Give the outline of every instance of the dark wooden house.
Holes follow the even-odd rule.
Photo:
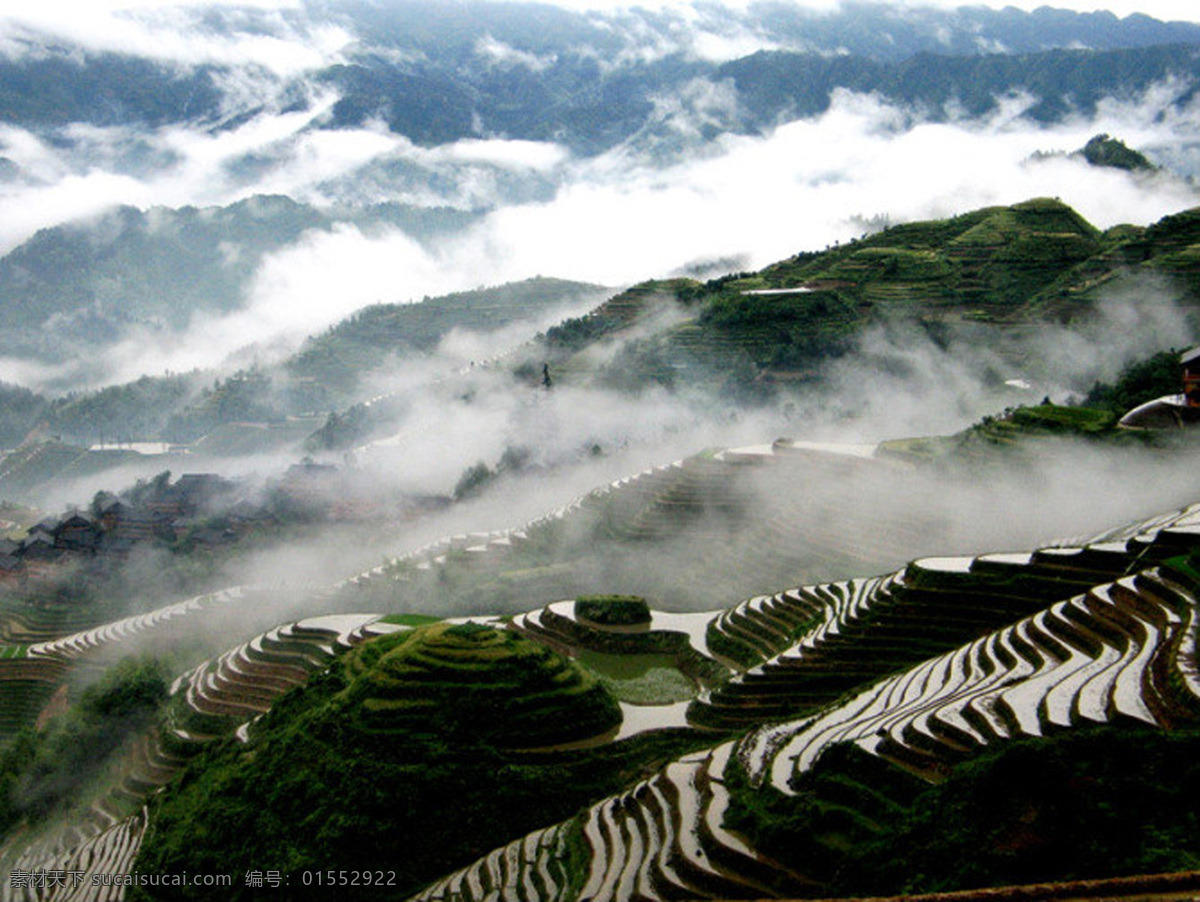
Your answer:
[[[58,523],[54,531],[55,547],[70,551],[94,553],[97,547],[100,536],[100,530],[97,524],[89,518],[75,511],[63,517]]]
[[[1182,377],[1182,387],[1186,405],[1191,408],[1200,408],[1200,346],[1181,355]]]

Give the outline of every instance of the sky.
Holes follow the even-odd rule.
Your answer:
[[[1102,2],[1095,0],[1062,0],[1058,3],[1041,0],[973,0],[964,3],[959,0],[904,0],[898,3],[893,0],[893,6],[931,6],[949,8],[974,5],[1001,8],[1010,6],[1030,11],[1044,5],[1084,12],[1107,10],[1121,17],[1138,12],[1166,21],[1200,21],[1200,6],[1189,0],[1109,0]],[[676,0],[552,0],[556,5],[576,9],[606,9],[632,7],[665,8],[682,5]],[[827,9],[837,5],[838,0],[797,0],[796,5],[817,9]],[[739,0],[738,5],[745,5],[745,0]]]
[[[164,9],[187,6],[212,6],[245,7],[261,9],[298,8],[302,4],[297,0],[47,0],[34,4],[19,0],[5,0],[0,5],[0,15],[13,16],[28,21],[54,21],[63,16],[137,9]],[[999,8],[1009,6],[1029,10],[1045,5],[1085,12],[1108,10],[1121,17],[1138,12],[1163,20],[1200,21],[1200,7],[1191,0],[1059,0],[1049,3],[1039,0],[904,0],[899,3],[894,5],[954,7],[972,5]],[[554,5],[577,10],[602,10],[638,7],[653,9],[686,6],[681,0],[547,0]],[[838,0],[795,0],[796,5],[817,9],[827,9],[837,5]],[[746,5],[747,0],[733,0],[732,5]]]

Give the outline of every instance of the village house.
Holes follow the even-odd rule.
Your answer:
[[[129,517],[132,512],[129,505],[117,498],[114,498],[103,503],[99,510],[99,523],[102,531],[110,533],[116,530],[122,519]]]
[[[100,538],[100,529],[94,521],[76,511],[60,519],[54,530],[55,547],[69,551],[95,554]]]
[[[1160,397],[1140,405],[1126,413],[1120,420],[1120,426],[1135,428],[1185,428],[1200,423],[1200,346],[1180,355],[1180,393]]]
[[[172,485],[166,472],[148,484],[142,483],[120,498],[98,494],[91,516],[75,509],[57,518],[49,516],[31,527],[21,542],[0,538],[0,583],[45,579],[71,561],[92,560],[97,562],[128,557],[139,544],[154,540],[173,542],[185,539],[198,546],[215,547],[236,542],[240,534],[273,522],[273,518],[261,508],[243,502],[215,521],[211,515],[221,505],[231,503],[236,484],[215,474],[184,474]]]
[[[1200,346],[1183,354],[1181,358],[1182,372],[1182,381],[1183,393],[1187,406],[1191,408],[1200,408]]]
[[[50,576],[68,557],[68,551],[54,547],[53,539],[41,531],[30,536],[22,546],[20,556],[25,575],[33,580]]]
[[[21,558],[14,554],[4,553],[0,553],[0,584],[6,584],[20,581],[24,574],[24,566]]]

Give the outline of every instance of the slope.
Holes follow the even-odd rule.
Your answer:
[[[647,283],[616,297],[587,316],[560,324],[526,359],[550,359],[552,369],[568,380],[593,381],[636,392],[652,384],[682,389],[704,385],[723,389],[741,400],[752,400],[793,383],[819,380],[824,362],[847,352],[868,326],[910,322],[944,343],[958,335],[991,346],[1001,355],[1022,326],[1049,322],[1084,323],[1109,291],[1122,287],[1146,304],[1175,301],[1194,314],[1198,302],[1197,211],[1183,211],[1144,229],[1120,228],[1101,233],[1060,200],[1041,198],[1006,207],[985,208],[948,219],[895,225],[842,246],[796,256],[752,273],[735,273],[702,284],[680,280]]]

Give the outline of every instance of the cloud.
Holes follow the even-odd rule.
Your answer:
[[[1100,296],[1093,319],[1073,326],[1045,324],[1026,330],[966,324],[947,325],[936,342],[921,328],[902,322],[873,326],[858,338],[852,351],[828,366],[824,386],[799,403],[793,418],[806,438],[858,442],[952,433],[1007,407],[1040,403],[1045,396],[1060,404],[1080,401],[1097,381],[1113,381],[1124,367],[1171,347],[1186,347],[1198,339],[1197,325],[1179,305],[1179,288],[1156,276],[1140,274],[1109,288]],[[881,388],[864,392],[863,385]]]
[[[457,163],[482,163],[517,170],[549,171],[565,163],[569,157],[567,149],[555,143],[508,139],[465,139],[428,151],[423,157],[435,166],[442,160]]]
[[[502,139],[467,139],[433,148],[420,147],[375,121],[353,129],[327,129],[319,127],[339,98],[334,92],[315,93],[303,110],[265,109],[233,127],[210,129],[176,123],[153,130],[73,124],[44,137],[15,126],[0,125],[0,155],[16,165],[17,176],[0,182],[0,198],[6,209],[0,217],[0,253],[7,252],[41,228],[94,215],[111,206],[205,206],[230,204],[256,194],[280,194],[316,204],[393,202],[478,209],[545,192],[547,180],[557,180],[570,158],[567,149],[555,143]]]
[[[377,125],[354,130],[321,130],[313,127],[336,102],[336,94],[315,95],[308,109],[296,111],[265,110],[235,127],[209,131],[190,125],[172,125],[153,130],[73,124],[45,138],[14,126],[0,126],[0,155],[17,164],[19,177],[0,184],[5,213],[0,218],[0,252],[6,252],[41,228],[88,217],[114,205],[151,206],[224,205],[258,193],[284,193],[302,199],[312,199],[320,182],[361,168],[372,160],[408,143]]]
[[[12,126],[0,126],[0,154],[15,163],[17,175],[0,183],[0,249],[9,249],[38,229],[122,203],[141,207],[227,204],[257,193],[276,193],[318,204],[400,203],[484,212],[476,226],[423,247],[397,232],[365,233],[350,227],[314,234],[265,260],[241,310],[226,322],[196,320],[188,337],[202,339],[199,348],[161,349],[142,358],[178,370],[209,363],[250,342],[293,342],[372,301],[394,301],[546,274],[616,286],[669,274],[706,261],[738,259],[748,269],[862,234],[864,223],[935,218],[1038,196],[1059,196],[1101,229],[1122,222],[1147,223],[1200,202],[1195,186],[1175,177],[1134,178],[1116,170],[1097,169],[1066,155],[1034,162],[1036,151],[1073,151],[1098,132],[1108,132],[1162,160],[1186,160],[1200,141],[1200,100],[1178,105],[1181,86],[1167,82],[1134,99],[1102,101],[1094,114],[1045,127],[1023,119],[1031,97],[1005,97],[987,119],[937,121],[873,95],[837,90],[826,113],[780,125],[764,135],[727,132],[740,116],[733,86],[697,77],[677,92],[652,97],[656,110],[644,129],[623,145],[595,158],[576,158],[559,143],[477,138],[422,148],[378,123],[334,131],[321,127],[339,97],[331,91],[314,92],[303,109],[282,106],[276,78],[250,74],[231,92],[249,99],[264,91],[265,108],[246,119],[212,131],[181,123],[150,131],[76,126],[42,137]],[[698,7],[665,16],[669,28],[627,16],[653,41],[674,27],[692,34],[721,17]],[[125,374],[138,357],[125,347],[114,358],[113,371]],[[495,40],[484,47],[500,61],[520,62]],[[191,15],[185,11],[152,10],[153,15]]]
[[[978,5],[998,9],[1013,7],[1027,11],[1032,11],[1044,6],[1081,12],[1108,10],[1121,17],[1141,13],[1165,21],[1200,21],[1200,11],[1191,0],[1057,0],[1049,4],[1042,0],[981,0],[968,4],[960,0],[889,0],[889,4],[897,7],[954,9],[967,5]],[[554,5],[582,12],[610,12],[634,9],[678,12],[682,9],[691,10],[708,6],[703,0],[574,0],[549,0]],[[841,0],[792,0],[790,5],[819,13],[835,11],[848,4]],[[722,6],[734,9],[744,9],[755,0],[727,0]]]
[[[314,229],[285,250],[266,256],[247,291],[245,308],[226,315],[197,314],[182,334],[134,332],[107,352],[108,382],[125,382],[141,374],[219,367],[235,355],[244,363],[254,359],[269,363],[289,353],[307,336],[320,332],[364,306],[380,302],[404,302],[480,284],[480,271],[464,270],[450,276],[436,257],[401,232],[389,229],[368,239],[353,225],[341,224],[328,231]]]
[[[39,229],[64,222],[88,218],[118,203],[146,206],[155,201],[155,194],[145,184],[130,176],[103,172],[81,174],[67,174],[50,185],[9,187],[0,185],[0,198],[8,209],[0,219],[0,253],[5,253],[28,238]]]
[[[301,9],[298,2],[236,2],[229,0],[190,3],[150,2],[146,0],[95,2],[72,0],[48,0],[5,12],[0,18],[0,53],[17,57],[29,52],[28,40],[45,36],[72,44],[87,51],[130,54],[175,64],[251,65],[282,75],[314,69],[332,62],[356,37],[341,26],[284,13]]]
[[[209,64],[258,67],[280,75],[294,74],[337,62],[345,51],[360,42],[336,4],[328,7],[292,0],[49,0],[12,9],[0,16],[0,53],[15,57],[40,52],[29,44],[30,38],[47,37],[91,51],[127,53],[184,65]],[[724,61],[772,46],[753,24],[752,0],[727,0],[721,3],[693,0],[556,0],[550,4],[587,15],[593,25],[621,34],[627,46],[606,64],[656,60],[675,52],[709,61]],[[1163,20],[1200,21],[1200,10],[1189,0],[1058,0],[1053,6],[1084,12],[1107,9],[1123,17],[1138,12]],[[536,54],[486,35],[478,40],[476,51],[499,65],[520,65],[539,72],[555,62],[555,54]],[[953,9],[962,6],[961,0],[899,0],[888,5],[899,10],[929,8]],[[847,5],[837,0],[792,0],[790,5],[817,15],[840,10]],[[1014,6],[1029,12],[1044,5],[1040,0],[989,0],[981,5],[997,9]]]
[[[557,54],[549,54],[539,55],[531,52],[519,50],[487,34],[476,41],[475,52],[495,65],[502,67],[522,67],[534,72],[542,72],[554,65],[558,59]]]
[[[621,284],[662,275],[697,259],[739,256],[756,268],[797,252],[856,237],[862,217],[881,215],[895,221],[942,217],[993,204],[1008,204],[1039,196],[1058,196],[1101,228],[1128,221],[1146,223],[1198,202],[1196,188],[1179,179],[1136,180],[1121,172],[1090,167],[1076,158],[1063,158],[1035,164],[1028,161],[1037,150],[1074,150],[1100,130],[1128,137],[1132,146],[1180,140],[1180,132],[1195,136],[1197,120],[1192,109],[1169,113],[1159,120],[1134,106],[1112,106],[1099,116],[1046,129],[1029,124],[1006,107],[984,122],[927,123],[879,98],[842,91],[824,115],[783,125],[766,137],[725,135],[712,142],[700,157],[665,166],[650,164],[626,147],[573,168],[552,201],[499,208],[468,239],[489,255],[498,271],[510,274],[553,271],[608,284]]]

